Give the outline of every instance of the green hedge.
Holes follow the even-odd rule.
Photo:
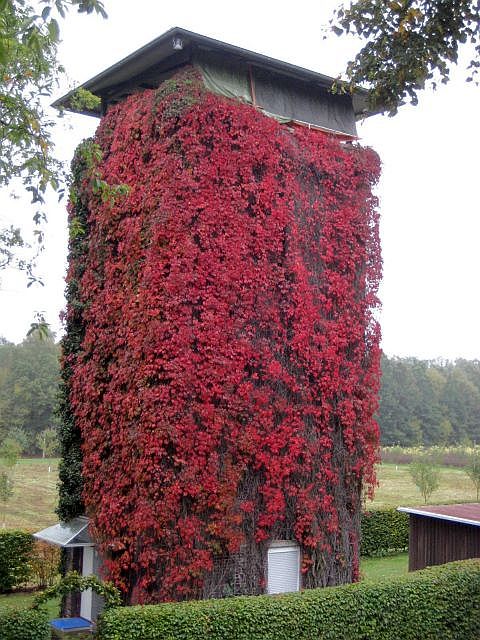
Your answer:
[[[99,625],[99,640],[417,640],[478,640],[480,625],[480,561],[462,561],[428,569],[386,582],[365,583],[305,591],[300,593],[277,596],[254,596],[182,603],[130,607],[110,609],[102,615]]]
[[[408,548],[409,536],[409,517],[407,513],[399,512],[395,509],[385,509],[383,510],[367,511],[362,514],[361,525],[361,534],[360,555],[365,556],[378,556],[387,554],[389,552],[403,550]]]
[[[51,636],[51,631],[48,619],[48,614],[46,610],[36,610],[26,609],[22,610],[8,609],[0,610],[0,640],[49,640]]]
[[[33,548],[33,539],[30,533],[22,531],[10,530],[0,531],[0,593],[8,591],[14,587],[24,582],[30,577],[31,571],[30,559]]]

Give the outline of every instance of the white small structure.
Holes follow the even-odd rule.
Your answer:
[[[300,587],[300,549],[299,545],[291,541],[275,541],[270,544],[267,554],[267,594],[275,594],[299,591]]]
[[[98,575],[99,561],[94,542],[88,532],[89,520],[86,516],[81,516],[64,523],[59,523],[33,534],[34,538],[42,541],[68,550],[72,553],[76,550],[78,569],[82,576]],[[96,620],[101,604],[98,597],[89,589],[81,592],[80,610],[72,613],[90,621]]]

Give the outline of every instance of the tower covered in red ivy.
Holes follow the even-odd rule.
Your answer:
[[[332,95],[330,78],[175,28],[83,86],[101,98],[101,106],[69,94],[57,104],[102,117],[95,138],[80,146],[74,161],[70,215],[71,233],[63,364],[63,454],[60,514],[64,521],[86,512],[103,560],[103,573],[123,589],[128,603],[281,591],[337,584],[357,579],[361,493],[373,485],[378,435],[375,420],[379,374],[379,329],[373,315],[380,272],[377,212],[371,190],[379,176],[379,161],[375,153],[356,144],[355,118],[364,113],[364,95]]]

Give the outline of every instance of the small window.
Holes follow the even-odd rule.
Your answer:
[[[290,542],[273,542],[268,551],[268,565],[267,594],[273,594],[299,591],[300,585],[300,549],[297,544]]]

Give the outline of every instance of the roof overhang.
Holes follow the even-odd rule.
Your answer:
[[[419,516],[448,521],[453,523],[462,524],[480,527],[480,504],[479,506],[479,519],[474,518],[474,519],[457,515],[438,512],[440,511],[433,511],[434,507],[430,510],[414,507],[416,508],[404,507],[398,507],[397,511],[406,513],[412,515]]]
[[[78,87],[55,101],[52,106],[69,110],[88,115],[99,117],[108,105],[109,97],[123,89],[128,92],[129,86],[142,86],[146,88],[156,88],[149,85],[149,80],[159,73],[174,69],[188,63],[196,51],[203,51],[220,53],[226,58],[243,62],[264,70],[330,90],[335,80],[331,77],[285,62],[192,32],[178,27],[174,27],[81,85],[79,86],[102,99],[102,110],[75,109],[70,102]],[[376,113],[368,108],[368,91],[359,88],[351,95],[356,119],[363,119]]]
[[[55,525],[51,526],[33,534],[33,537],[43,542],[63,548],[95,546],[95,542],[92,539],[88,531],[89,523],[89,519],[83,515],[66,522],[61,522]]]

